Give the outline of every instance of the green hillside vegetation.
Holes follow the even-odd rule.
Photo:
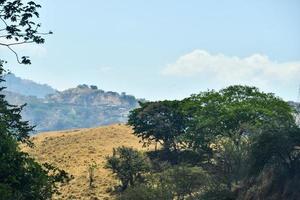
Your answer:
[[[20,81],[18,90],[25,90],[19,93],[9,91],[5,92],[5,87],[0,86],[0,200],[19,200],[82,199],[97,200],[101,199],[134,200],[286,200],[300,200],[300,138],[299,115],[299,104],[286,102],[273,94],[261,92],[258,88],[238,85],[230,86],[219,91],[211,90],[192,95],[182,100],[147,102],[139,102],[133,96],[100,90],[95,86],[82,85],[65,91],[52,93],[52,89],[47,86],[40,87],[29,81]],[[19,55],[17,46],[29,44],[43,44],[47,35],[52,31],[42,31],[38,18],[40,5],[33,1],[15,0],[0,0],[1,41],[0,46],[11,53],[19,64],[31,64],[30,58],[25,55]],[[121,124],[97,128],[68,130],[56,133],[51,132],[30,137],[36,124],[38,130],[64,129],[93,126],[126,121],[128,118],[128,126]],[[0,58],[0,85],[4,80],[6,61]],[[36,90],[35,96],[24,96],[22,92],[31,88]]]
[[[118,194],[118,198],[123,200],[170,199],[217,200],[241,199],[245,200],[256,199],[272,200],[279,199],[293,200],[300,199],[300,130],[295,121],[295,112],[290,105],[274,95],[261,92],[256,88],[244,86],[231,86],[217,92],[213,90],[194,95],[181,101],[163,101],[142,103],[139,108],[131,112],[128,123],[133,127],[134,132],[146,145],[159,143],[161,148],[142,154],[136,150],[125,147],[116,148],[113,155],[107,158],[107,165],[122,183],[113,190]]]

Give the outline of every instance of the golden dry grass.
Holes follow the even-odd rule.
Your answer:
[[[48,162],[60,168],[65,170],[75,177],[70,183],[60,188],[61,195],[53,197],[55,199],[70,199],[74,200],[79,199],[95,199],[113,199],[113,198],[108,191],[116,182],[110,171],[104,168],[105,162],[105,157],[112,154],[112,148],[120,146],[129,146],[137,149],[141,149],[142,145],[137,137],[134,136],[130,127],[123,125],[113,125],[95,128],[42,133],[35,136],[32,139],[36,147],[32,149],[25,148],[24,150],[28,152],[41,163]],[[88,173],[88,166],[94,162],[98,165],[95,171],[95,181],[93,190],[89,188]]]

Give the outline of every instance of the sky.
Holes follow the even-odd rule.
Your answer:
[[[54,34],[46,37],[46,42],[43,46],[31,45],[17,47],[18,53],[30,56],[33,64],[29,66],[18,65],[12,54],[4,48],[0,48],[0,54],[6,58],[10,71],[21,77],[48,84],[57,89],[62,90],[82,84],[96,85],[100,88],[109,91],[125,92],[147,100],[181,99],[195,93],[212,89],[220,89],[233,84],[249,85],[259,87],[262,91],[274,93],[286,100],[297,100],[298,90],[300,83],[300,0],[294,0],[178,0],[88,0],[84,1],[72,0],[40,0],[39,3],[44,7],[40,10],[42,29],[46,31],[51,30]]]

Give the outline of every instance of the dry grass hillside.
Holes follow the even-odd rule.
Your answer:
[[[48,162],[60,168],[65,170],[74,176],[74,179],[67,185],[60,188],[61,195],[54,197],[54,199],[68,199],[72,200],[81,199],[104,199],[113,199],[113,198],[108,191],[116,182],[109,170],[104,169],[105,161],[105,157],[112,154],[112,148],[120,146],[130,146],[138,149],[142,149],[142,145],[139,141],[138,138],[133,135],[130,127],[123,125],[113,125],[95,128],[42,133],[35,136],[32,139],[36,147],[33,149],[26,148],[25,151],[27,151],[40,162]],[[95,181],[93,190],[89,188],[88,173],[88,166],[93,163],[94,162],[98,165],[95,171]]]

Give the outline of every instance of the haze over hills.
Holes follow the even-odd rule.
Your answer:
[[[21,78],[16,76],[12,73],[7,73],[9,74],[5,75],[5,82],[2,83],[2,85],[8,88],[5,90],[9,91],[23,95],[30,96],[35,96],[39,98],[42,98],[49,94],[52,94],[56,92],[57,90],[46,84],[40,84],[30,80],[24,79]]]
[[[75,88],[68,89],[64,91],[57,91],[49,86],[36,83],[32,81],[22,79],[17,77],[12,74],[6,77],[7,83],[6,82],[7,89],[3,92],[6,96],[7,101],[14,105],[18,105],[27,104],[22,113],[24,120],[28,120],[31,124],[36,126],[35,130],[39,132],[44,131],[60,130],[82,128],[87,128],[118,123],[123,123],[127,121],[127,116],[130,111],[138,106],[138,100],[134,96],[123,93],[120,94],[116,92],[107,91],[107,92],[97,88],[96,86],[80,85]],[[24,90],[21,88],[28,88],[31,90]]]
[[[40,84],[33,81],[20,78],[11,73],[5,76],[6,82],[2,84],[8,88],[5,91],[1,91],[6,94],[6,98],[12,105],[18,105],[27,104],[22,113],[24,120],[28,120],[31,124],[36,126],[36,132],[82,128],[88,128],[118,123],[123,123],[127,121],[127,116],[131,110],[138,106],[138,99],[131,95],[98,89],[97,86],[89,86],[85,84],[80,85],[75,88],[71,88],[63,91],[57,91],[50,86],[45,84]],[[300,104],[295,102],[288,102],[295,108],[300,112]],[[298,114],[297,119],[298,123],[300,123],[300,118]]]

